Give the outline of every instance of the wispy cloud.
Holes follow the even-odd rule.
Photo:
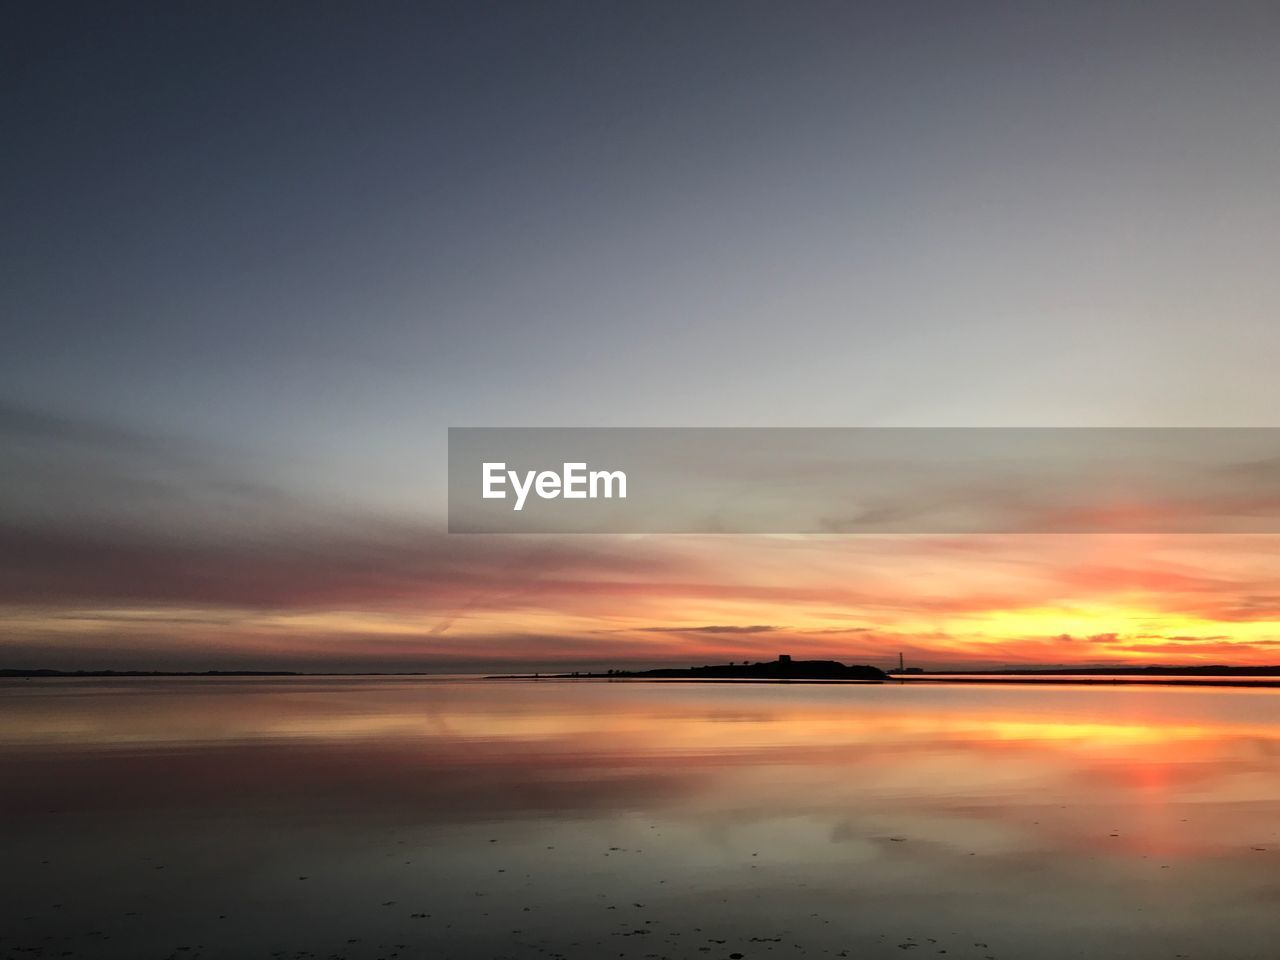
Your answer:
[[[375,514],[298,495],[270,483],[247,456],[227,456],[86,421],[0,407],[0,437],[10,451],[0,486],[0,658],[32,664],[349,665],[440,668],[657,664],[768,657],[779,653],[877,662],[905,655],[931,665],[1081,662],[1095,658],[1271,659],[1280,633],[1280,536],[821,536],[791,537],[451,536],[429,517]]]
[[[641,632],[656,633],[727,635],[749,635],[774,632],[781,628],[775,625],[758,625],[714,625],[692,626],[654,626],[633,628]]]

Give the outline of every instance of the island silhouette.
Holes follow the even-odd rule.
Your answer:
[[[662,668],[638,671],[622,670],[610,670],[604,673],[579,673],[564,675],[571,678],[701,679],[788,680],[839,680],[869,682],[881,682],[891,679],[887,673],[876,667],[868,665],[848,665],[832,660],[793,660],[788,654],[781,654],[776,660],[764,662],[744,662],[680,668]]]

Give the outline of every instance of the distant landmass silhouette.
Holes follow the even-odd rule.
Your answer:
[[[897,668],[887,672],[871,665],[848,665],[832,660],[794,660],[787,654],[773,661],[732,663],[690,667],[641,670],[616,669],[605,672],[575,672],[566,674],[498,675],[487,679],[622,679],[651,680],[684,679],[713,681],[728,680],[787,681],[836,681],[918,683],[938,682],[984,684],[1021,681],[1025,683],[1062,684],[1098,684],[1119,685],[1145,682],[1149,684],[1172,683],[1188,686],[1238,686],[1265,687],[1280,686],[1280,666],[1236,667],[1224,665],[1153,665],[1137,667],[1064,667],[1014,668],[962,671],[928,671],[918,668]]]
[[[211,670],[205,671],[152,671],[130,670],[83,670],[71,671],[51,669],[0,669],[0,678],[74,678],[78,677],[93,678],[179,677],[265,677],[302,676],[298,673],[289,671]]]
[[[1075,684],[1176,683],[1187,686],[1223,686],[1280,687],[1280,666],[1179,665],[1051,667],[927,671],[919,668],[896,668],[887,672],[871,665],[848,665],[832,660],[795,660],[783,654],[777,660],[638,670],[615,669],[602,672],[491,675],[485,679],[660,679],[789,681],[833,681],[923,683],[931,682],[981,684],[1007,682]],[[0,679],[79,678],[216,677],[414,677],[437,675],[414,671],[384,672],[314,672],[247,670],[166,671],[128,670],[80,670],[0,668]]]
[[[782,655],[774,661],[734,663],[683,668],[663,668],[641,671],[613,670],[606,673],[571,674],[566,676],[582,678],[627,678],[650,679],[682,678],[715,680],[724,679],[767,680],[842,680],[876,682],[890,679],[888,674],[876,667],[868,665],[848,665],[832,660],[793,660],[789,655]]]
[[[1217,664],[1213,665],[1182,665],[1105,666],[1071,667],[1009,668],[984,670],[930,671],[955,676],[986,675],[1011,676],[1129,676],[1280,677],[1280,666],[1233,666]]]

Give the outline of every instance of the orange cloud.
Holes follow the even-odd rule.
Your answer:
[[[793,654],[887,663],[903,650],[914,662],[935,666],[1125,662],[1270,662],[1280,659],[1280,585],[1273,574],[1280,537],[993,536],[989,537],[450,537],[428,528],[409,526],[356,535],[337,529],[255,541],[200,542],[9,530],[5,553],[23,558],[0,569],[0,657],[9,665],[254,667],[271,664],[342,669],[484,669],[692,663]]]

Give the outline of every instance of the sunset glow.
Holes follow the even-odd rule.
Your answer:
[[[564,539],[550,546],[507,538],[471,540],[441,557],[439,535],[424,531],[420,542],[340,541],[286,554],[268,570],[259,549],[237,555],[211,549],[203,562],[212,578],[130,577],[121,569],[75,571],[58,579],[57,609],[11,597],[2,617],[8,636],[70,653],[111,640],[111,648],[134,660],[162,652],[175,632],[219,661],[364,665],[431,663],[437,669],[602,667],[770,658],[780,651],[847,661],[891,662],[900,650],[914,663],[943,668],[1023,664],[1272,663],[1280,659],[1279,586],[1264,568],[1280,549],[1280,539],[1265,537],[1126,537],[812,538],[734,537]],[[360,555],[358,576],[345,556]],[[132,561],[152,567],[144,549]]]

